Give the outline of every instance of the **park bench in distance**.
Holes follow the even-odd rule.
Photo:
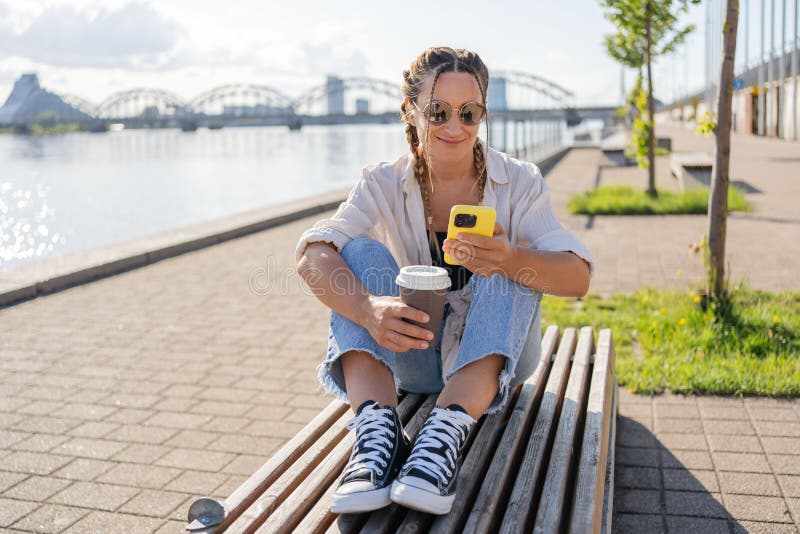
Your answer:
[[[673,176],[678,179],[680,191],[688,191],[703,187],[708,188],[710,187],[712,169],[714,162],[710,155],[703,153],[673,153],[670,158],[670,168]]]
[[[390,532],[532,532],[610,532],[613,497],[614,450],[618,389],[614,371],[615,351],[610,329],[600,330],[596,346],[592,327],[566,328],[559,340],[559,328],[551,325],[543,335],[541,360],[532,377],[509,393],[509,401],[501,412],[481,417],[469,436],[459,477],[457,496],[450,514],[440,516],[428,515],[394,504],[369,513],[337,515],[329,512],[330,500],[354,443],[354,434],[344,427],[352,415],[347,405],[336,399],[222,503],[208,498],[199,499],[190,506],[188,531],[207,533],[232,532]],[[401,394],[397,410],[412,440],[435,405],[436,395]]]

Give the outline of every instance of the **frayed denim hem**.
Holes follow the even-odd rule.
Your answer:
[[[400,386],[399,380],[389,365],[378,357],[376,353],[371,349],[365,348],[353,348],[327,359],[316,366],[317,376],[326,393],[333,396],[346,403],[350,404],[348,395],[345,388],[336,383],[330,371],[331,366],[345,353],[354,350],[365,352],[369,354],[375,359],[383,364],[391,373],[395,386],[395,394]]]
[[[508,370],[512,361],[507,358],[507,363],[505,368],[500,371],[499,378],[499,387],[498,392],[495,397],[487,408],[485,414],[491,415],[500,411],[505,405],[507,401],[510,388],[510,384],[514,376],[514,374]]]

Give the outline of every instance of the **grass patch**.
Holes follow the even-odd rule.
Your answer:
[[[681,193],[659,190],[657,197],[650,197],[644,190],[636,189],[627,185],[601,186],[600,188],[573,196],[567,204],[572,214],[603,215],[692,214],[707,214],[709,190],[704,188]],[[749,211],[750,207],[740,190],[730,185],[728,193],[728,207],[730,211]]]
[[[659,393],[665,391],[685,393],[788,396],[800,394],[800,289],[773,293],[754,290],[739,285],[732,293],[733,311],[722,320],[714,320],[712,312],[701,310],[699,297],[693,293],[647,289],[628,295],[618,295],[605,299],[591,294],[584,299],[545,297],[543,308],[543,325],[593,325],[596,329],[612,328],[617,353],[616,368],[619,383],[632,391],[643,393]]]

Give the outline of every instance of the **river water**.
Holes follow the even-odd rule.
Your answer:
[[[366,164],[394,160],[408,150],[402,125],[382,125],[309,126],[293,133],[284,127],[227,128],[186,133],[179,130],[130,130],[101,134],[81,133],[37,137],[0,134],[0,267],[15,267],[34,260],[128,240],[265,206],[278,204],[354,184]],[[558,125],[561,141],[566,141],[567,131]]]

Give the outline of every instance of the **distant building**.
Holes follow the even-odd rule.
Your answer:
[[[36,122],[45,112],[49,119],[56,122],[79,121],[87,121],[92,119],[89,115],[66,103],[60,97],[41,88],[36,73],[23,74],[15,83],[14,87],[8,98],[0,110],[0,124],[30,124]]]
[[[344,81],[336,76],[328,75],[326,84],[327,88],[328,114],[344,114]]]
[[[356,101],[356,114],[369,114],[369,100],[364,98],[357,98]]]
[[[506,95],[506,79],[502,77],[495,77],[490,78],[488,90],[488,107],[490,111],[503,111],[508,109]]]

